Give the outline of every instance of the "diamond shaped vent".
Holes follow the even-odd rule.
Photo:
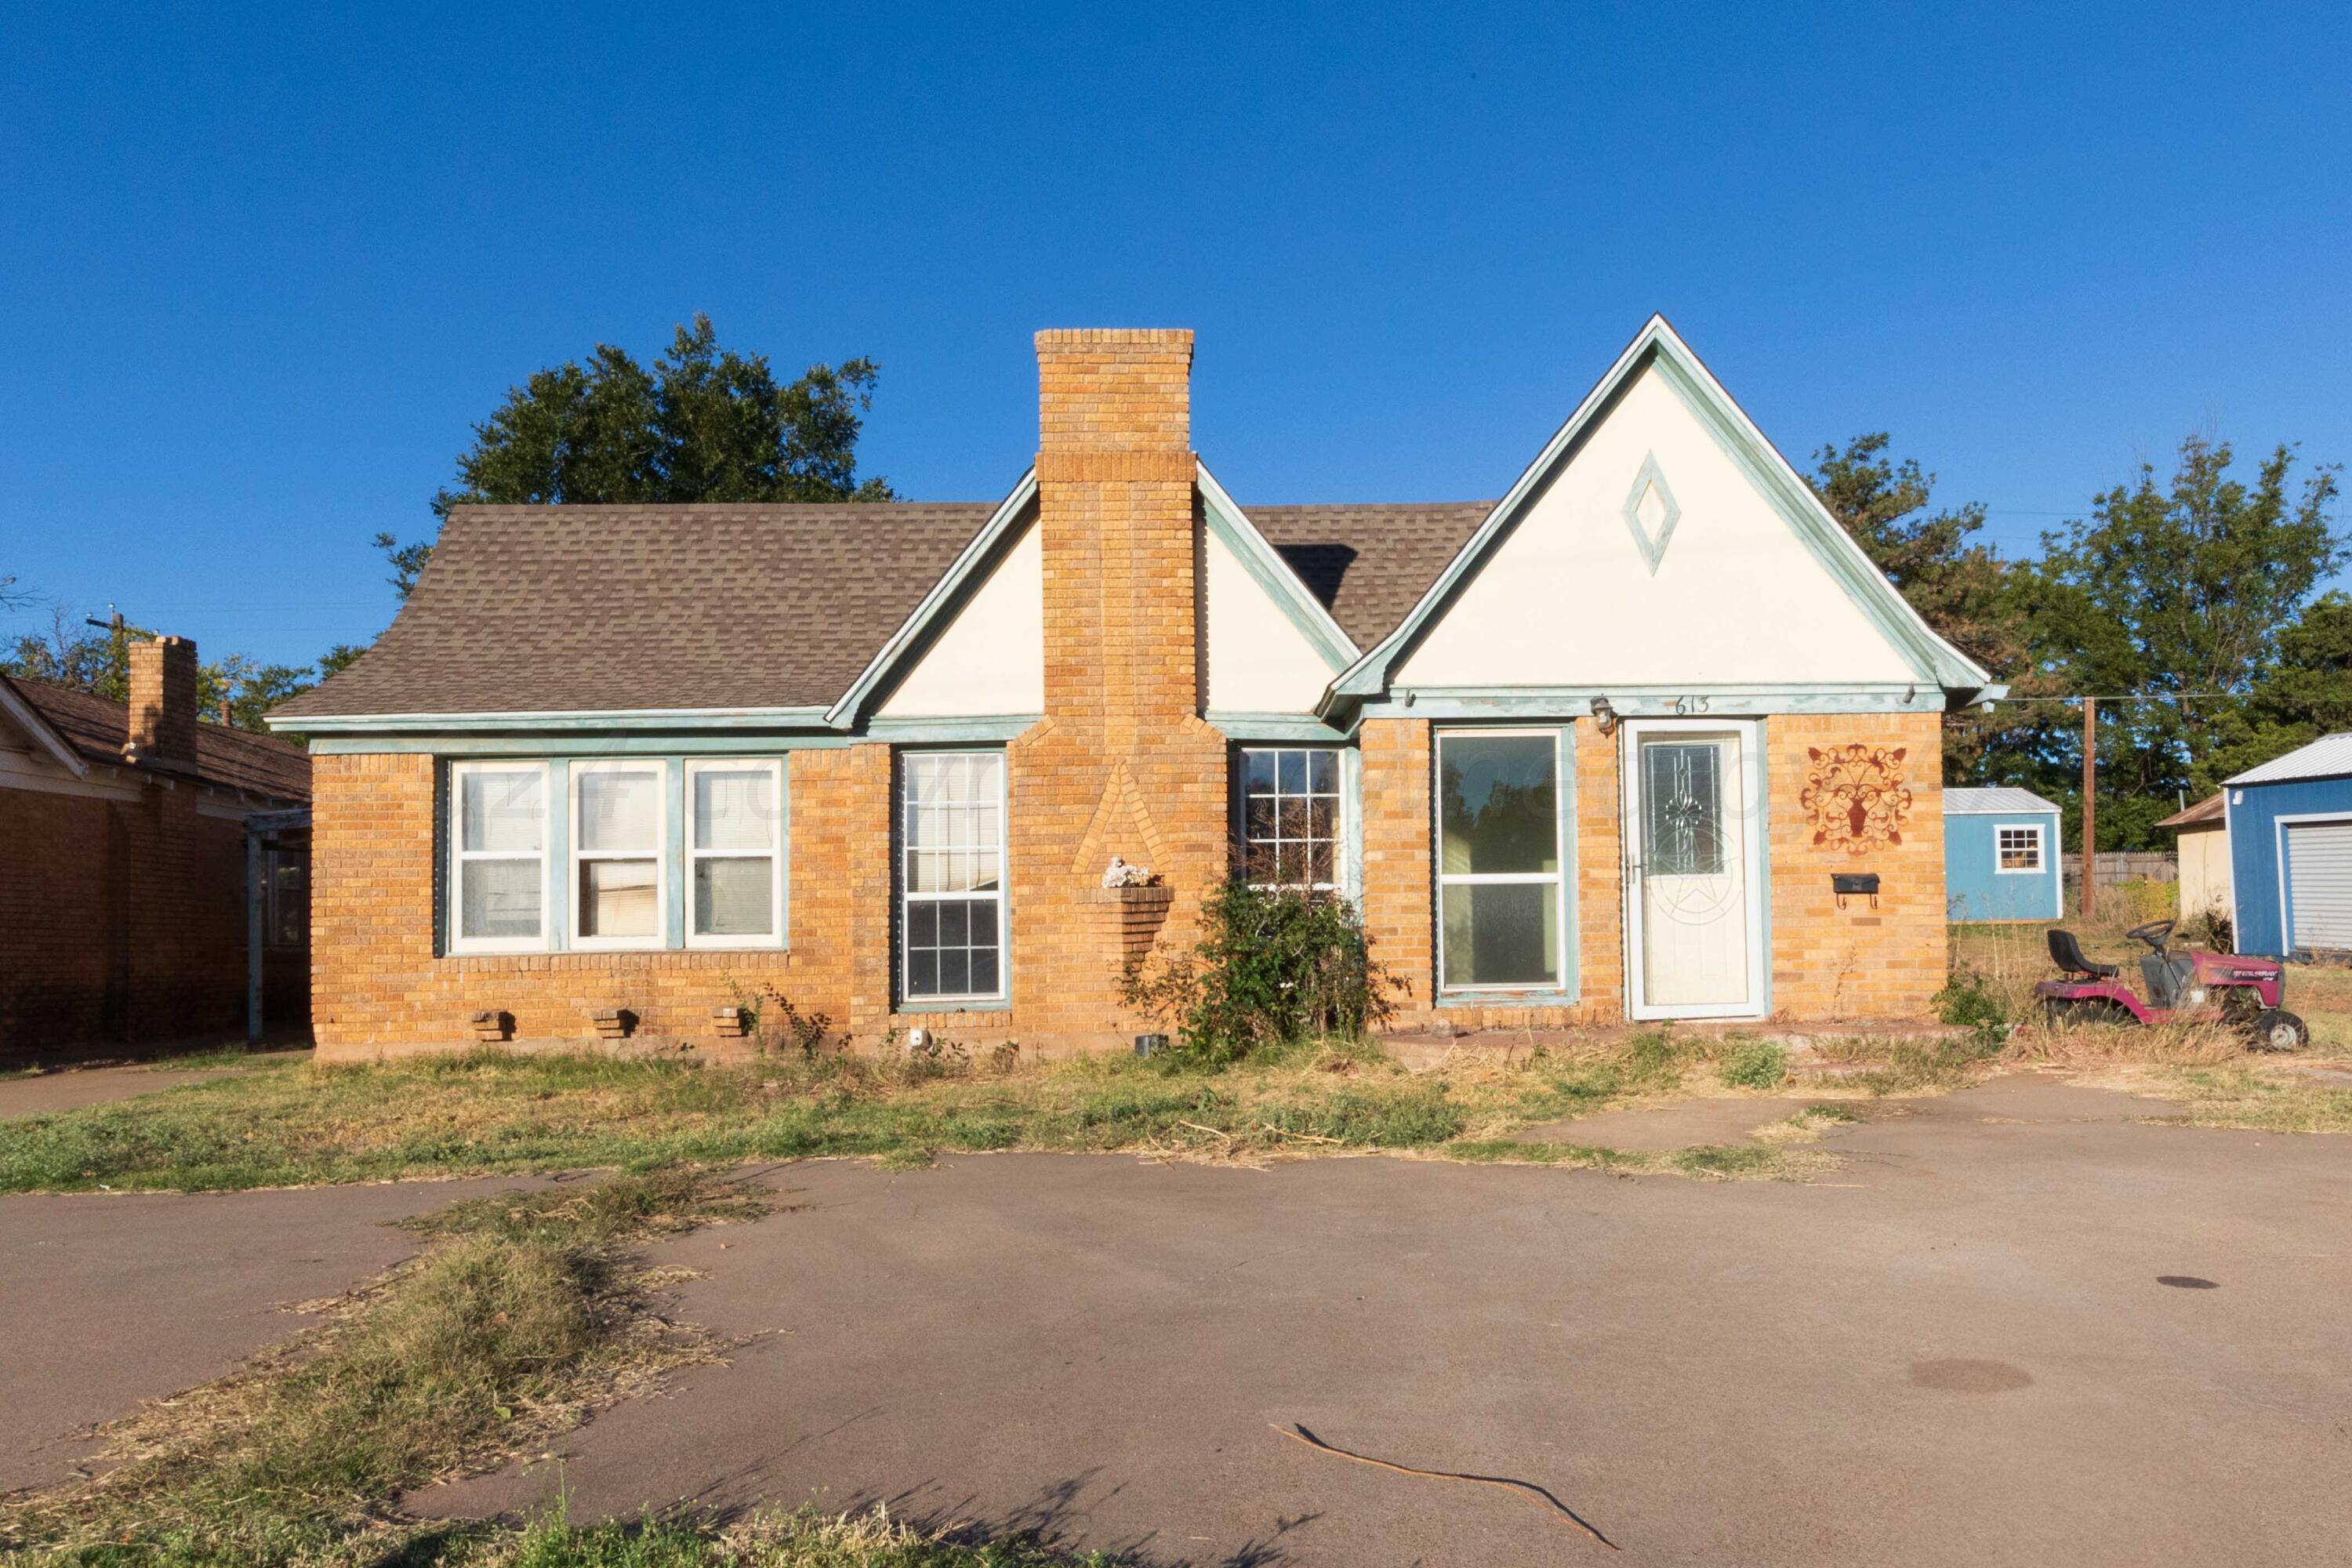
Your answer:
[[[1652,574],[1655,574],[1680,516],[1680,509],[1653,452],[1646,455],[1621,510]]]

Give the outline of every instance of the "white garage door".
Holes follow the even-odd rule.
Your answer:
[[[2285,826],[2292,946],[2297,949],[2352,950],[2352,820]]]

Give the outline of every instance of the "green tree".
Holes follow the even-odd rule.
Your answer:
[[[2338,468],[2319,465],[2296,479],[2294,448],[2281,445],[2264,458],[2249,482],[2234,472],[2231,446],[2193,436],[2183,441],[2168,481],[2144,462],[2136,480],[2096,496],[2091,516],[2043,535],[2044,553],[2026,585],[2032,663],[2071,692],[2132,698],[2101,704],[2101,848],[2158,847],[2154,805],[2210,793],[2266,723],[2254,697],[2268,685],[2276,704],[2290,706],[2326,686],[2326,656],[2338,627],[2331,611],[2290,636],[2315,589],[2346,561],[2346,542],[2334,527]],[[2039,763],[2060,780],[2080,777],[2079,710],[2046,711]],[[2320,664],[2298,676],[2288,675],[2288,648]],[[2149,814],[2106,805],[2110,799],[2148,805]]]
[[[474,445],[457,458],[458,488],[437,492],[431,504],[438,519],[457,504],[880,501],[894,498],[887,480],[856,475],[856,447],[878,381],[878,366],[866,358],[814,366],[794,381],[780,382],[765,356],[722,348],[708,317],[698,313],[690,327],[678,327],[668,353],[647,368],[618,346],[597,344],[587,359],[533,373],[475,430]],[[374,539],[394,566],[393,584],[404,598],[429,556],[430,542],[401,543],[388,533]]]

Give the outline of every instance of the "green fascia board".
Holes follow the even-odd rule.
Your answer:
[[[1652,363],[1661,363],[1677,392],[1688,399],[1867,615],[1929,684],[1975,690],[1990,684],[1990,676],[1936,636],[1820,504],[1817,498],[1661,315],[1653,315],[1507,491],[1467,542],[1396,628],[1335,679],[1318,710],[1330,714],[1348,700],[1375,697],[1386,690],[1396,660],[1448,606],[1456,594],[1598,420]]]
[[[836,732],[694,735],[675,732],[643,734],[541,731],[523,734],[439,733],[311,736],[308,745],[311,755],[389,754],[424,754],[457,758],[507,756],[586,760],[629,756],[717,756],[772,757],[799,749],[836,749],[857,743],[856,738]]]
[[[487,732],[525,732],[536,734],[628,731],[675,734],[683,731],[758,730],[824,729],[824,709],[813,707],[400,714],[267,717],[271,729],[308,737],[349,735],[456,734]]]
[[[1331,725],[1310,715],[1212,710],[1206,713],[1204,720],[1232,741],[1344,745],[1353,744],[1354,728]]]
[[[1255,582],[1268,594],[1335,674],[1352,666],[1361,653],[1290,566],[1202,464],[1197,464],[1195,472],[1206,525],[1234,554]]]
[[[1038,494],[1034,466],[1027,470],[978,532],[844,694],[824,715],[824,722],[838,729],[854,729],[868,701],[912,658],[928,647],[933,631],[957,610],[1008,547],[1021,515]]]
[[[1645,686],[1507,688],[1400,688],[1360,704],[1360,719],[1419,718],[1439,720],[1582,718],[1591,714],[1596,702],[1606,699],[1613,713],[1624,718],[1717,715],[1732,716],[1847,712],[1939,712],[1948,705],[1944,689],[1924,681],[1793,685],[1732,684],[1675,687]]]
[[[931,744],[970,742],[1009,742],[1042,721],[1042,714],[933,718],[877,719],[868,721],[859,733],[866,740],[894,744]]]

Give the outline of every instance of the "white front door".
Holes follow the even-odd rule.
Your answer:
[[[1764,959],[1760,729],[1752,721],[1650,720],[1624,722],[1627,972],[1630,1012],[1635,1017],[1762,1016],[1769,1011]]]

